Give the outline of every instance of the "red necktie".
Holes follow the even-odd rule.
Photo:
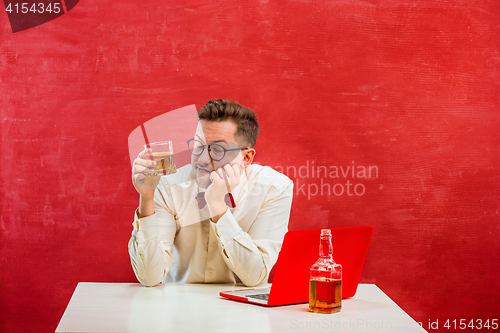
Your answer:
[[[205,206],[206,205],[205,192],[201,192],[197,194],[196,198],[198,205],[199,209],[203,209]],[[226,204],[229,208],[233,208],[236,206],[235,202],[231,193],[227,193],[224,198],[224,200]]]

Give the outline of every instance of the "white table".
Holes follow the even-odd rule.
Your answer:
[[[375,285],[371,284],[360,284],[354,298],[343,300],[341,312],[334,314],[318,314],[308,312],[308,304],[303,304],[275,307],[265,307],[226,299],[219,297],[219,291],[242,289],[242,286],[205,284],[163,284],[149,289],[137,283],[79,283],[55,332],[231,332],[340,332],[426,332],[417,323]]]

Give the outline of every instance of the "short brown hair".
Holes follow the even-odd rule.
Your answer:
[[[233,101],[218,99],[220,100],[211,100],[198,111],[198,120],[214,121],[217,122],[229,120],[235,123],[237,127],[235,136],[251,147],[254,147],[259,133],[259,125],[254,111]]]

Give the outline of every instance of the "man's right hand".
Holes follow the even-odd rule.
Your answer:
[[[154,192],[160,180],[161,176],[153,176],[155,163],[153,160],[149,159],[150,154],[150,150],[147,149],[142,151],[134,161],[132,169],[132,179],[134,187],[141,196],[140,201],[139,214],[145,217],[154,214]]]

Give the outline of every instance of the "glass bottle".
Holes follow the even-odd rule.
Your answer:
[[[309,311],[319,313],[335,313],[341,311],[341,305],[342,295],[341,291],[342,267],[333,260],[332,255],[333,249],[331,239],[331,229],[322,229],[321,231],[319,251],[320,257],[310,268],[309,304]]]

